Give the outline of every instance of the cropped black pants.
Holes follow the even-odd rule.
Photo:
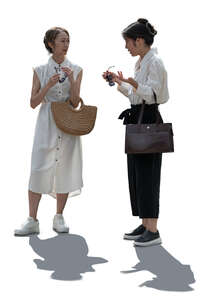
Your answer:
[[[159,214],[159,205],[160,183],[161,172],[162,154],[160,153],[154,153],[150,154],[127,154],[128,177],[130,198],[131,202],[132,214],[134,216],[138,216],[141,218],[158,218]],[[132,105],[129,114],[129,112],[120,118],[124,118],[124,124],[133,124],[137,123],[139,115],[141,109],[141,105]],[[155,103],[151,105],[145,105],[142,123],[156,123],[156,110]],[[159,114],[161,122],[163,122],[160,114]]]

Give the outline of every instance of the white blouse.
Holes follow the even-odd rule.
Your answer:
[[[141,104],[144,99],[147,104],[154,104],[155,102],[153,93],[153,89],[157,96],[157,101],[159,104],[167,102],[169,98],[169,95],[167,81],[167,73],[165,69],[164,65],[161,59],[157,54],[157,48],[151,48],[143,58],[142,60],[138,60],[135,66],[134,76],[134,80],[138,83],[138,88],[136,89],[129,84],[124,82],[121,83],[121,85],[118,85],[117,89],[127,97],[128,97],[132,105]]]

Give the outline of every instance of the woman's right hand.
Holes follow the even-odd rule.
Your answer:
[[[47,84],[49,87],[50,88],[54,86],[59,80],[59,74],[56,74],[51,77],[50,78]]]
[[[109,72],[108,70],[106,71],[102,74],[102,77],[108,82],[107,76],[110,75],[112,76],[112,81],[117,83],[120,84],[121,84],[121,80],[120,80],[118,75],[112,72]]]

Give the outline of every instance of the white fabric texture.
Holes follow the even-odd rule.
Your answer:
[[[138,89],[133,88],[130,84],[123,82],[117,87],[119,91],[129,98],[131,104],[135,105],[137,104],[141,104],[144,99],[147,104],[154,104],[155,102],[153,93],[153,89],[157,96],[157,101],[159,104],[167,102],[169,98],[169,95],[167,81],[167,73],[165,69],[164,65],[161,59],[157,54],[157,48],[151,48],[145,55],[142,60],[138,60],[135,66],[134,76],[134,80],[138,83]]]
[[[80,137],[67,134],[58,129],[53,118],[51,107],[51,102],[58,101],[66,101],[70,96],[70,83],[67,77],[62,83],[57,83],[51,88],[50,88],[41,104],[36,123],[31,160],[31,170],[29,182],[29,190],[37,193],[48,194],[54,198],[56,198],[56,193],[69,193],[69,197],[77,195],[81,193],[81,189],[83,185],[82,176],[82,150],[81,139]],[[50,77],[56,73],[55,68],[60,67],[68,67],[73,70],[74,78],[75,80],[81,70],[79,66],[72,63],[66,58],[60,65],[55,62],[52,57],[50,57],[47,64],[39,66],[33,69],[37,74],[42,88],[46,85]]]

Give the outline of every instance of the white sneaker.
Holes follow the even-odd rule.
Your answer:
[[[14,235],[21,236],[25,236],[31,234],[39,234],[39,223],[38,219],[36,222],[35,219],[32,217],[28,217],[26,221],[22,224],[20,229],[16,229],[14,232]]]
[[[54,216],[53,223],[53,230],[59,233],[66,233],[69,231],[69,227],[66,224],[64,218],[62,214],[57,214]]]

